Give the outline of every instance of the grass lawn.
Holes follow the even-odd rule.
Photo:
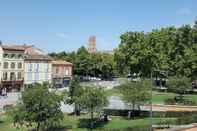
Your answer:
[[[178,95],[176,94],[167,92],[163,92],[153,91],[152,100],[153,103],[156,104],[162,104],[165,102],[163,101],[170,98],[174,98],[174,97]],[[186,94],[188,95],[184,95],[184,99],[191,100],[197,102],[197,95],[190,95]]]
[[[118,89],[109,89],[105,91],[108,97],[109,96],[121,96],[121,95]]]
[[[156,104],[164,104],[164,102],[166,99],[173,98],[177,95],[176,94],[167,92],[161,92],[153,91],[152,100],[153,103]]]
[[[164,102],[165,100],[170,98],[174,98],[177,94],[168,92],[163,92],[153,91],[152,100],[153,104],[164,104]],[[110,90],[106,90],[107,96],[120,96],[121,98],[121,95],[119,91],[117,90],[119,89],[108,89]],[[197,95],[190,95],[186,94],[188,95],[184,95],[184,98],[188,100],[191,100],[197,102]]]
[[[135,120],[129,120],[125,119],[127,118],[114,116],[115,117],[109,117],[113,119],[107,123],[104,123],[97,125],[95,130],[111,130],[115,129],[117,130],[121,130],[125,129],[129,127],[137,127],[146,126],[150,125],[150,119],[148,118],[139,118]],[[83,115],[79,117],[69,115],[65,114],[64,120],[62,121],[62,125],[63,129],[55,131],[63,131],[67,130],[72,131],[87,131],[88,120],[88,116],[87,115]],[[4,115],[0,116],[0,131],[27,131],[27,128],[23,128],[17,129],[12,125],[12,119],[7,115]],[[153,122],[154,124],[159,123],[164,119],[158,118],[153,118]],[[175,119],[171,118],[169,119],[173,119],[173,120]]]

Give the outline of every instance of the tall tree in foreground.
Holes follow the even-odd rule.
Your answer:
[[[68,96],[67,98],[66,96],[66,102],[69,104],[74,104],[74,111],[76,115],[80,115],[80,109],[81,111],[80,106],[81,108],[80,98],[83,92],[83,89],[80,85],[79,80],[76,76],[71,82],[69,87]]]
[[[128,81],[124,83],[119,86],[118,89],[119,89],[121,94],[122,94],[122,99],[129,107],[131,111],[132,109],[133,115],[134,118],[134,114],[136,107],[140,112],[140,105],[142,105],[149,101],[151,98],[151,93],[150,91],[152,87],[152,85],[150,81],[144,81],[134,82]],[[128,116],[131,118],[131,115]]]
[[[21,103],[17,106],[12,114],[15,123],[19,123],[20,125],[31,126],[35,124],[36,126],[36,131],[44,130],[45,129],[54,127],[58,126],[60,122],[63,118],[63,114],[60,108],[61,102],[61,97],[52,92],[49,92],[47,87],[46,86],[46,85],[37,84],[32,88],[26,88],[24,92],[22,94],[22,99]]]
[[[103,88],[101,88],[93,86],[85,86],[87,87],[82,87],[84,88],[84,92],[81,97],[81,102],[84,108],[90,113],[91,117],[91,128],[95,127],[94,126],[94,113],[97,112],[101,111],[103,108],[103,107],[107,106],[108,102],[107,97],[105,93]]]
[[[182,76],[184,77],[175,77],[177,76],[169,78],[169,81],[167,83],[169,91],[173,92],[177,94],[179,94],[180,101],[181,100],[183,100],[184,95],[186,92],[191,90],[192,88],[191,82],[189,78]]]

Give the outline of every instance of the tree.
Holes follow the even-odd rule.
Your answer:
[[[37,84],[32,88],[26,88],[24,92],[22,92],[22,96],[21,100],[22,100],[20,104],[16,107],[13,114],[14,122],[22,125],[31,126],[34,124],[36,124],[36,131],[38,131],[42,128],[44,129],[54,127],[59,125],[59,123],[63,118],[63,114],[60,108],[61,104],[61,97],[52,92],[49,92],[47,87],[46,86],[46,85]]]
[[[98,112],[102,110],[103,108],[103,107],[107,106],[108,102],[107,97],[105,93],[103,88],[92,86],[85,86],[87,87],[82,87],[84,88],[84,92],[81,97],[80,101],[82,104],[84,109],[85,108],[91,115],[91,119],[90,117],[91,123],[91,128],[93,128],[94,124],[94,112]]]
[[[184,76],[182,77],[178,77],[177,76],[169,78],[169,81],[167,82],[168,88],[169,91],[179,94],[179,97],[182,102],[183,98],[183,97],[186,92],[191,90],[192,88],[191,82],[190,79]]]
[[[93,54],[90,54],[85,47],[81,46],[76,52],[66,53],[67,52],[52,53],[48,54],[53,58],[56,59],[66,60],[73,63],[74,67],[74,74],[80,76],[86,76],[99,77],[103,79],[110,79],[114,76],[114,72],[115,68],[114,58],[113,54],[102,52],[97,52]]]
[[[118,88],[119,89],[121,94],[122,94],[122,99],[129,107],[131,111],[132,109],[133,113],[133,117],[134,117],[134,113],[136,106],[140,112],[140,105],[144,104],[145,103],[151,99],[151,96],[150,91],[152,87],[151,83],[149,81],[145,80],[145,81],[134,82],[132,81],[128,81],[120,85]],[[132,117],[130,116],[129,116],[130,118]]]
[[[74,110],[76,115],[80,115],[80,109],[81,105],[80,100],[80,96],[81,96],[83,92],[83,88],[80,86],[79,79],[76,77],[74,77],[74,78],[71,82],[69,87],[68,96],[66,99],[67,103],[70,104],[74,104]]]
[[[189,77],[193,79],[193,80],[197,78],[197,56],[196,58],[197,52],[197,22],[195,22],[194,26],[186,25],[177,28],[173,26],[159,29],[155,29],[150,32],[145,33],[143,32],[126,32],[120,36],[121,42],[119,46],[115,51],[114,59],[116,63],[117,68],[121,74],[126,72],[131,74],[135,73],[140,74],[144,77],[150,77],[151,71],[159,69],[168,71],[170,76],[180,75]]]

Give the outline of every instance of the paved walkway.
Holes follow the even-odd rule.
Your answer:
[[[0,109],[4,108],[2,107],[6,105],[16,104],[20,97],[21,97],[21,93],[17,92],[18,93],[9,93],[8,92],[7,97],[4,97],[0,96]]]
[[[153,111],[197,111],[197,106],[182,106],[166,105],[153,105],[152,107]],[[120,98],[121,97],[116,96],[112,96],[108,98],[109,102],[109,106],[105,108],[112,109],[119,109],[121,110],[128,109],[130,108],[126,105],[124,103]],[[3,106],[7,105],[16,104],[21,96],[21,93],[8,93],[8,97],[5,98],[1,97],[0,100],[0,111],[2,110]],[[61,104],[61,108],[63,112],[67,112],[69,113],[73,111],[73,106],[66,104],[62,102]],[[150,106],[148,105],[144,106],[141,106],[141,110],[150,110]]]
[[[152,107],[154,111],[197,111],[197,106],[185,106],[171,105],[161,105],[157,104],[159,105],[153,105]],[[149,108],[150,110],[150,106],[148,105],[146,106],[143,107],[143,108],[148,110]]]

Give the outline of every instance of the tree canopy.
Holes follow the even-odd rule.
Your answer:
[[[25,88],[25,91],[23,92],[22,93],[21,103],[17,106],[13,112],[13,116],[14,120],[15,123],[19,123],[21,125],[31,126],[35,124],[37,125],[36,130],[39,131],[42,127],[42,129],[46,129],[46,128],[58,126],[59,122],[63,119],[63,114],[60,108],[61,97],[52,92],[49,92],[47,87],[46,86],[46,85],[37,84],[32,88]]]
[[[140,110],[140,105],[143,105],[144,104],[151,99],[151,93],[150,91],[152,87],[152,85],[150,81],[145,80],[143,81],[136,81],[138,82],[131,81],[127,81],[119,86],[118,89],[119,89],[121,94],[122,94],[122,100],[129,106],[130,110],[133,110],[133,113],[136,108]]]
[[[64,52],[56,53],[50,53],[49,55],[55,59],[61,59],[69,61],[73,63],[74,65],[74,74],[80,76],[88,76],[99,77],[103,79],[111,79],[114,75],[115,71],[115,67],[113,54],[111,54],[103,52],[98,52],[91,54],[88,52],[86,48],[82,46],[76,52],[68,53]]]
[[[173,76],[175,77],[170,77],[168,83],[167,81],[168,89],[169,91],[179,94],[179,95],[182,101],[182,99],[184,94],[192,89],[192,87],[190,79],[186,77],[181,77]]]
[[[158,69],[163,70],[167,70],[171,76],[178,75],[186,76],[195,79],[197,76],[197,21],[194,26],[186,25],[177,28],[172,26],[173,27],[169,27],[158,29],[153,30],[147,33],[143,32],[126,32],[120,36],[121,42],[119,46],[115,51],[114,58],[118,69],[120,73],[140,73],[141,76],[150,77],[151,71]]]
[[[90,86],[87,86],[83,87],[84,91],[82,92],[85,92],[81,95],[80,100],[80,101],[83,106],[83,108],[87,110],[91,115],[91,127],[93,127],[94,112],[98,112],[97,113],[101,111],[102,109],[103,111],[103,107],[107,106],[108,102],[108,101],[105,91],[104,93],[104,89],[100,87]]]

